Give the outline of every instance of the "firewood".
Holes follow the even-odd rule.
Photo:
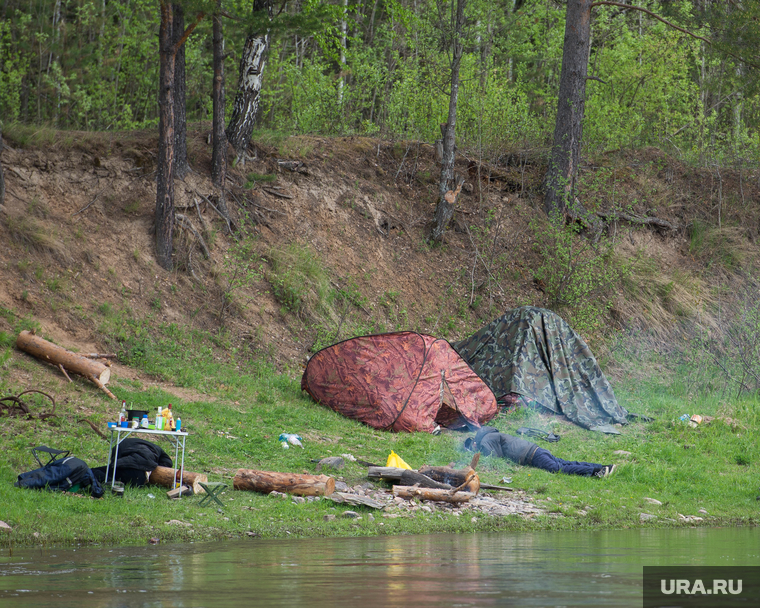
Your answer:
[[[169,467],[157,466],[150,474],[148,481],[151,485],[156,485],[173,489],[179,479],[180,470]],[[200,482],[207,482],[208,478],[206,474],[184,471],[182,477],[182,484],[191,488],[194,494],[204,494],[205,490],[200,486]]]
[[[335,479],[325,475],[315,475],[288,473],[273,472],[244,469],[239,469],[233,480],[233,489],[238,490],[246,490],[267,493],[274,491],[304,496],[331,495],[335,489]]]
[[[424,466],[419,469],[420,473],[430,478],[442,483],[446,483],[453,487],[460,487],[470,492],[477,493],[480,488],[480,483],[479,478],[472,467],[464,469],[454,469],[450,467],[438,467]]]
[[[367,474],[369,478],[389,480],[395,482],[399,485],[411,486],[416,485],[423,487],[445,489],[452,489],[451,485],[447,483],[442,483],[416,471],[392,467],[369,467]]]
[[[476,495],[474,493],[466,492],[456,492],[449,490],[434,488],[425,488],[414,486],[393,486],[393,493],[397,496],[408,499],[418,498],[422,500],[437,501],[456,503],[467,502]]]

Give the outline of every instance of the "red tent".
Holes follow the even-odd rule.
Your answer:
[[[348,417],[353,418],[375,428],[396,431],[417,431],[432,432],[437,425],[449,428],[479,427],[497,414],[497,401],[490,389],[472,370],[447,341],[414,332],[400,332],[352,338],[323,349],[310,358],[300,385],[315,400]]]

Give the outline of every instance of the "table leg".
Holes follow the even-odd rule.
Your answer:
[[[114,429],[111,429],[110,436],[109,444],[108,459],[107,468],[106,475],[111,465],[111,456],[113,444]],[[112,484],[111,484],[113,487],[113,478],[112,480]],[[106,478],[106,485],[107,483],[107,476]]]
[[[181,436],[182,444],[182,452],[180,475],[180,487],[182,486],[184,474],[184,468],[185,446],[185,436]],[[182,493],[180,491],[180,498]]]
[[[120,437],[121,431],[117,427],[116,434],[117,432],[115,449],[113,463],[112,476],[112,480],[111,487],[113,488],[115,481],[115,476],[118,460],[118,453],[120,441]]]

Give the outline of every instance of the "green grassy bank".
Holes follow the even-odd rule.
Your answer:
[[[11,348],[16,336],[4,335],[0,396],[14,395],[33,387],[56,395],[56,415],[46,420],[0,417],[3,448],[0,452],[0,519],[12,528],[0,534],[2,548],[43,545],[146,543],[152,539],[163,541],[215,540],[250,536],[272,538],[508,530],[618,528],[645,526],[755,525],[758,521],[759,419],[757,401],[689,393],[680,372],[647,383],[630,376],[614,384],[619,400],[629,411],[654,417],[653,422],[629,424],[616,436],[593,433],[571,424],[525,410],[500,415],[491,423],[507,433],[527,425],[558,432],[561,442],[542,445],[565,459],[619,464],[616,474],[606,480],[554,475],[496,458],[481,458],[478,468],[482,483],[501,484],[504,476],[547,514],[533,517],[458,517],[441,509],[388,518],[375,509],[339,505],[325,499],[301,503],[231,489],[231,478],[239,467],[285,472],[316,473],[315,459],[346,454],[382,465],[392,449],[413,467],[468,463],[472,455],[460,450],[467,433],[393,434],[371,429],[317,405],[301,392],[297,372],[278,376],[268,365],[230,357],[227,362],[215,357],[211,337],[166,327],[143,339],[140,366],[147,372],[157,374],[195,397],[181,399],[177,393],[114,377],[109,387],[122,400],[153,412],[170,401],[188,433],[185,469],[208,474],[210,481],[230,481],[230,487],[223,496],[225,508],[199,506],[199,496],[168,501],[163,487],[129,488],[122,499],[108,493],[99,501],[82,495],[18,489],[12,485],[19,473],[36,468],[30,449],[41,444],[69,450],[93,467],[107,464],[108,443],[91,430],[88,420],[105,433],[106,423],[118,415],[119,404],[82,380],[63,384],[51,369]],[[351,461],[332,475],[352,486],[367,483],[366,467]],[[282,449],[277,436],[283,431],[301,434],[305,449]],[[51,409],[49,400],[32,394],[24,396],[33,415]],[[677,419],[684,413],[713,417],[695,429]],[[357,510],[362,519],[341,518],[342,511]],[[642,513],[656,516],[643,522]]]

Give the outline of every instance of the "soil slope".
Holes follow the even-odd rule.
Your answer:
[[[431,247],[426,238],[435,209],[438,171],[432,145],[359,138],[298,137],[274,144],[255,143],[255,159],[230,169],[226,202],[236,223],[245,223],[256,237],[250,254],[259,273],[235,294],[229,311],[231,247],[237,243],[214,208],[219,205],[217,190],[211,185],[209,130],[200,126],[189,132],[190,173],[176,184],[176,211],[186,216],[206,239],[211,257],[205,260],[195,237],[178,227],[175,233],[175,271],[165,272],[155,263],[153,224],[155,201],[155,132],[135,132],[123,134],[49,133],[23,142],[7,134],[2,159],[6,184],[5,204],[0,213],[0,306],[10,312],[0,318],[0,331],[11,332],[14,317],[29,317],[41,325],[41,334],[74,351],[99,352],[106,350],[97,329],[98,310],[128,308],[138,316],[216,332],[225,330],[235,345],[268,358],[282,371],[297,374],[317,339],[319,324],[343,331],[344,318],[318,319],[308,310],[289,309],[273,296],[272,251],[293,242],[313,254],[335,288],[351,294],[355,316],[370,331],[413,329],[453,340],[465,337],[503,310],[524,304],[545,305],[545,297],[532,275],[537,262],[529,221],[540,213],[541,161],[526,153],[505,155],[497,167],[460,155],[457,170],[467,177],[454,222],[443,247]],[[662,231],[650,226],[637,227],[629,234],[630,246],[648,248],[664,266],[697,269],[705,264],[689,251],[687,227],[697,215],[695,197],[712,202],[718,189],[711,173],[688,170],[653,150],[615,160],[623,168],[617,181],[618,197],[628,198],[630,210],[642,214],[653,211],[679,229]],[[724,173],[721,192],[738,191],[736,174]],[[742,196],[753,197],[750,181],[744,182]],[[618,323],[632,314],[620,307]],[[134,373],[117,367],[115,374]],[[725,202],[724,219],[731,214]]]

